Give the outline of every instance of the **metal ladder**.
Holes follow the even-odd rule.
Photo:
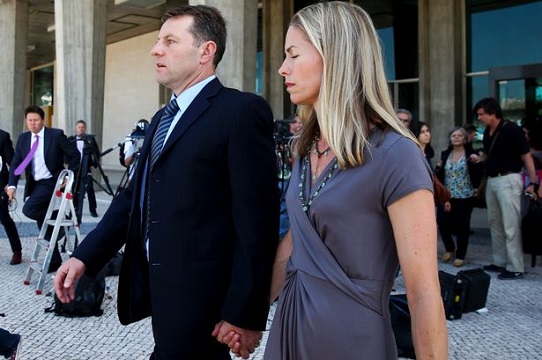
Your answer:
[[[72,171],[68,170],[62,170],[57,180],[45,218],[44,222],[36,239],[36,244],[26,275],[23,285],[30,285],[30,281],[35,271],[39,276],[35,291],[37,295],[41,295],[54,249],[57,245],[58,237],[60,229],[64,228],[64,236],[68,239],[69,226],[75,230],[75,238],[72,250],[78,245],[81,240],[81,236],[73,202],[73,195],[71,191],[74,180],[74,175]],[[50,241],[45,240],[45,235],[49,226],[54,226]],[[54,211],[58,211],[56,219],[52,219]],[[45,256],[40,256],[41,250],[46,250]]]

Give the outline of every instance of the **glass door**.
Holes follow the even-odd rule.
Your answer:
[[[542,117],[542,64],[524,66],[490,69],[489,74],[490,94],[498,100],[503,110],[504,118],[520,124],[522,119],[527,118],[533,119]]]

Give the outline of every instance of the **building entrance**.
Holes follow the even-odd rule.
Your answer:
[[[542,64],[507,67],[489,69],[490,95],[498,99],[503,109],[504,118],[520,123],[523,118],[542,118]]]

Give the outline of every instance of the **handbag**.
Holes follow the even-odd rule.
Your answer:
[[[408,305],[406,294],[399,294],[395,295],[391,295],[389,302],[390,318],[397,348],[398,356],[402,358],[416,359],[415,351],[413,341],[411,327],[411,317]]]
[[[484,175],[481,180],[479,186],[475,190],[475,192],[473,198],[474,201],[473,206],[477,208],[487,208],[486,197],[485,195],[487,186],[487,182],[488,178],[487,175]]]
[[[449,191],[445,186],[437,177],[433,175],[434,200],[436,205],[440,205],[450,201],[451,197],[451,193]]]

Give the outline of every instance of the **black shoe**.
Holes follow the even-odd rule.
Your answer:
[[[503,280],[512,280],[519,279],[523,278],[523,273],[521,272],[513,272],[505,270],[498,275],[498,279]]]
[[[506,271],[504,267],[496,266],[498,265],[490,264],[492,265],[487,265],[483,267],[483,270],[490,272],[491,272],[502,273],[500,272]]]
[[[90,212],[91,217],[95,218],[99,217],[98,216],[97,212]]]

